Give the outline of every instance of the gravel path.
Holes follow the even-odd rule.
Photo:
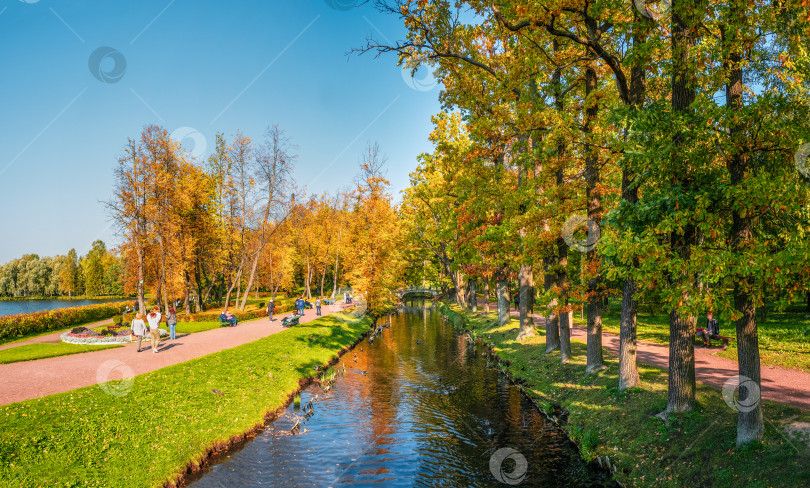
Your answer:
[[[179,334],[175,340],[162,340],[157,354],[152,353],[148,340],[141,345],[145,348],[139,354],[134,343],[126,344],[122,347],[57,357],[0,365],[0,405],[32,399],[96,384],[98,372],[106,361],[120,361],[138,375],[251,342],[286,329],[280,325],[281,318],[287,314],[275,315],[273,323],[265,317],[241,323],[236,327],[226,327],[190,334]],[[306,323],[317,318],[314,309],[307,309],[299,323]],[[342,303],[330,306],[325,305],[322,309],[324,315],[341,310]],[[121,379],[123,366],[115,369],[107,380]],[[46,339],[47,335],[33,340]]]

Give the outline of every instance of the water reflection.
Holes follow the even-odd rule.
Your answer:
[[[336,368],[338,372],[335,386],[327,392],[315,385],[301,394],[301,408],[290,407],[257,438],[212,468],[192,484],[195,488],[243,486],[417,486],[434,487],[523,486],[603,486],[599,475],[580,462],[575,447],[524,398],[519,390],[506,381],[485,349],[460,336],[431,309],[407,309],[391,318],[391,324],[371,344],[367,339],[359,349],[344,356]],[[297,422],[300,426],[297,435],[290,432]]]

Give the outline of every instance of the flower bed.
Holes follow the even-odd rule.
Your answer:
[[[132,342],[132,330],[127,328],[117,328],[111,327],[100,333],[83,327],[79,327],[63,333],[60,338],[63,342],[73,344],[101,345],[105,344],[126,343]],[[165,336],[169,333],[162,329],[159,329],[161,336]]]
[[[19,337],[24,335],[69,327],[75,325],[106,319],[121,313],[128,302],[116,302],[90,305],[23,314],[19,314],[0,317],[0,339],[10,337]]]

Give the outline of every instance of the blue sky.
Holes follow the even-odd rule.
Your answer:
[[[102,238],[110,247],[118,242],[101,202],[110,199],[114,166],[128,137],[137,137],[145,124],[156,123],[171,131],[199,132],[183,141],[189,151],[200,152],[194,141],[206,141],[206,155],[212,148],[217,131],[229,136],[239,130],[258,141],[267,126],[277,122],[298,147],[297,182],[315,194],[350,186],[360,154],[368,141],[377,141],[388,158],[388,175],[395,193],[405,188],[418,154],[429,150],[430,116],[439,111],[438,90],[427,73],[419,71],[417,83],[405,77],[394,56],[345,56],[351,48],[363,46],[367,34],[393,41],[404,36],[404,28],[392,17],[382,15],[368,5],[343,10],[352,0],[237,1],[173,0],[118,2],[107,0],[0,0],[0,107],[0,224],[5,231],[0,244],[0,264],[30,251],[44,256],[66,253],[71,247],[84,254],[94,239]],[[94,51],[102,62],[93,64]]]

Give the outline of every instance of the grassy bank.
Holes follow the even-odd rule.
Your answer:
[[[47,358],[96,351],[116,347],[122,347],[119,345],[89,345],[60,343],[56,344],[38,343],[36,344],[29,344],[3,350],[0,350],[0,364],[6,364],[16,362]]]
[[[758,333],[761,361],[761,365],[789,368],[810,372],[810,319],[803,314],[791,313],[770,313],[765,322],[758,324]],[[637,337],[639,341],[665,344],[669,344],[669,317],[665,315],[652,315],[645,313],[638,313]],[[603,331],[619,335],[620,312],[614,310],[603,316]],[[717,351],[716,355],[737,361],[737,349],[735,341],[731,341],[726,351]],[[736,333],[734,324],[721,323],[720,335],[734,337]],[[585,327],[585,321],[581,320],[579,315],[575,314],[574,324]],[[700,318],[698,326],[705,327],[705,316]]]
[[[660,487],[704,486],[721,487],[785,487],[810,486],[809,449],[807,445],[787,434],[785,426],[797,422],[810,422],[810,412],[772,402],[765,402],[763,407],[766,420],[766,439],[764,443],[737,449],[735,445],[737,413],[726,404],[717,389],[699,384],[697,390],[699,405],[693,412],[672,418],[669,427],[656,417],[666,406],[667,374],[661,370],[639,364],[642,387],[618,394],[618,360],[605,351],[607,369],[597,374],[585,375],[585,343],[572,341],[573,361],[560,365],[559,351],[546,355],[543,330],[538,330],[538,336],[522,343],[515,342],[518,324],[514,319],[502,327],[497,326],[496,314],[471,316],[454,307],[442,306],[442,310],[456,326],[468,328],[478,337],[492,344],[508,373],[524,387],[525,391],[549,412],[561,407],[568,416],[564,426],[587,460],[609,456],[612,464],[617,466],[616,479],[627,486]]]
[[[95,386],[0,407],[0,486],[159,486],[180,476],[188,466],[194,466],[212,451],[251,431],[264,421],[265,415],[283,406],[300,381],[315,375],[314,366],[326,364],[369,329],[370,319],[346,323],[330,315],[247,344],[135,377],[133,381],[109,382],[107,391],[120,390],[123,396],[112,395]]]

